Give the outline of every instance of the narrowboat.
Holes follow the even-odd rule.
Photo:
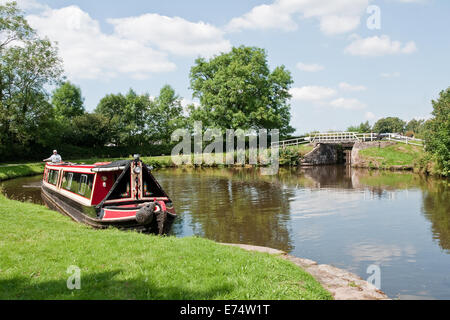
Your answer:
[[[116,227],[120,229],[133,229],[144,232],[163,235],[168,233],[176,216],[172,201],[151,173],[151,169],[136,156],[133,160],[124,160],[112,162],[97,163],[90,165],[67,163],[47,163],[44,171],[42,185],[42,197],[47,206],[64,214],[76,221],[97,228]]]

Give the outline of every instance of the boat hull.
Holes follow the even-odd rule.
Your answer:
[[[81,205],[81,204],[43,185],[42,184],[41,192],[42,198],[44,202],[48,207],[61,213],[69,217],[75,221],[97,229],[104,229],[112,227],[129,230],[136,230],[142,232],[156,234],[168,234],[175,219],[176,215],[173,209],[168,209],[163,221],[158,225],[157,219],[153,219],[149,224],[140,224],[134,216],[119,219],[109,220],[104,220],[91,217],[92,213],[95,212],[95,208]]]

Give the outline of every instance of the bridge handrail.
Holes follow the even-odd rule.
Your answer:
[[[403,143],[420,146],[424,146],[424,141],[420,139],[404,136],[399,134],[391,133],[387,133],[382,136],[376,133],[339,132],[327,132],[325,133],[317,133],[314,135],[292,139],[276,142],[272,142],[271,146],[285,147],[290,146],[300,145],[308,143],[333,142],[337,143],[342,142],[362,142],[380,140],[380,137],[389,141],[393,141]]]

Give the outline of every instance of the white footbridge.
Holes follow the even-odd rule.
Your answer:
[[[408,144],[419,146],[424,146],[423,140],[409,137],[393,133],[380,134],[374,133],[339,132],[331,132],[327,133],[318,133],[313,135],[271,143],[273,147],[283,148],[305,144],[317,144],[321,143],[334,144],[339,144],[363,142],[376,141],[391,141]]]

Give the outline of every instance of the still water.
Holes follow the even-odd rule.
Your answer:
[[[427,179],[416,174],[358,170],[339,165],[297,169],[282,169],[277,176],[261,176],[258,169],[171,169],[155,171],[154,175],[172,198],[179,217],[173,227],[172,233],[179,237],[196,235],[221,242],[253,244],[284,250],[295,256],[307,258],[326,264],[330,264],[353,272],[366,279],[371,275],[367,273],[368,266],[375,265],[381,269],[381,289],[394,299],[450,299],[450,186],[448,180]],[[41,203],[40,192],[40,176],[3,182],[3,190],[11,199]]]

